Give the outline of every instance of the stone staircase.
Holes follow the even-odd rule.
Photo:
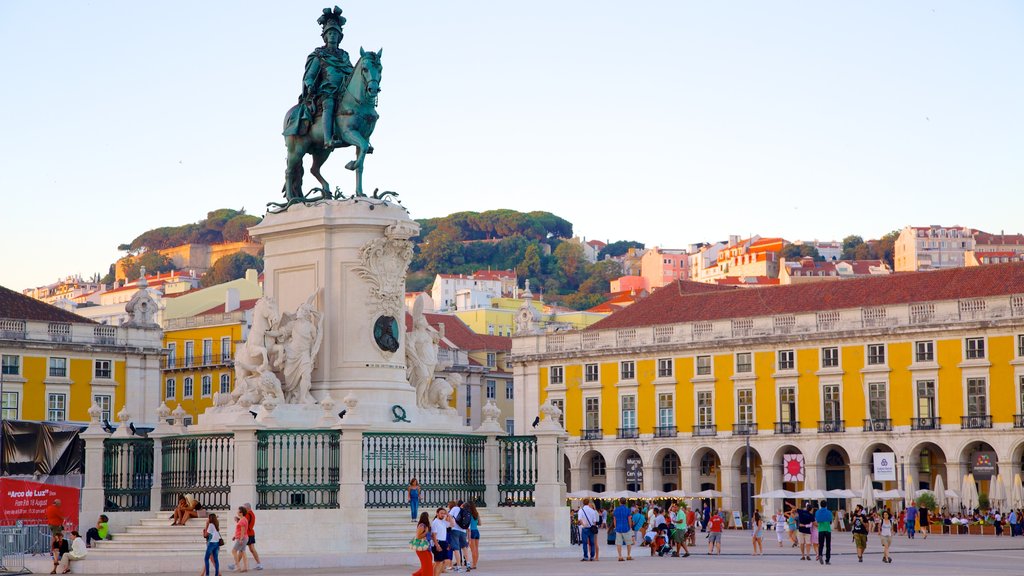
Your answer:
[[[408,543],[415,535],[415,524],[412,522],[408,508],[388,508],[384,509],[368,509],[368,552],[409,551]],[[508,550],[552,548],[554,544],[542,541],[540,535],[533,534],[509,520],[504,519],[499,512],[480,507],[481,550]],[[429,513],[433,518],[433,509],[429,507],[420,509]]]

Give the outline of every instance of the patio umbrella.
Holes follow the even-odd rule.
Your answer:
[[[962,494],[963,502],[964,506],[970,510],[973,510],[979,506],[979,497],[975,480],[973,474],[968,474],[965,476]]]
[[[875,494],[875,498],[882,500],[897,500],[904,499],[906,495],[904,491],[897,489],[891,489],[893,490],[880,491]]]
[[[661,491],[653,490],[645,490],[637,493],[637,498],[648,500],[666,498],[666,493]]]
[[[667,498],[679,499],[691,497],[685,490],[679,489],[678,490],[674,490],[666,493],[665,496]]]
[[[837,499],[849,499],[858,497],[853,491],[845,489],[826,490],[824,495],[828,498]]]
[[[937,475],[935,486],[935,496],[936,502],[940,509],[946,506],[946,499],[947,497],[943,479],[941,475]]]
[[[1011,506],[1014,508],[1019,508],[1024,507],[1024,485],[1022,482],[1021,476],[1018,472],[1014,478],[1010,496],[1011,500]]]
[[[779,489],[781,490],[775,490],[759,494],[752,496],[756,499],[781,499],[794,498],[797,492],[793,492]]]
[[[991,504],[1002,503],[1006,500],[1006,492],[1001,474],[997,474],[995,477],[990,479],[990,487],[989,494]],[[999,505],[994,507],[999,508]]]
[[[861,496],[865,508],[869,509],[873,507],[876,499],[874,492],[873,484],[870,475],[866,474],[862,483],[863,488]]]
[[[612,492],[609,497],[612,499],[618,499],[622,498],[631,499],[637,499],[639,496],[637,492],[626,490],[621,490],[623,491]]]
[[[701,491],[692,495],[693,497],[702,498],[718,498],[723,496],[723,493],[716,490],[710,489],[708,490]]]
[[[571,492],[566,495],[566,498],[571,499],[575,499],[592,498],[597,496],[597,493],[589,490],[580,490]]]

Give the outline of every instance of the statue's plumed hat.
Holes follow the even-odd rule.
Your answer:
[[[346,18],[342,16],[342,9],[336,5],[332,11],[330,8],[324,8],[323,12],[317,21],[322,27],[322,32],[326,33],[329,29],[333,28],[341,32],[343,27],[346,22]]]

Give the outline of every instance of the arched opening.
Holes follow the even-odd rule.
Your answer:
[[[573,487],[571,473],[571,463],[569,458],[567,455],[563,455],[563,481],[568,491],[573,491]]]
[[[849,456],[843,448],[837,445],[826,445],[819,454],[819,462],[823,462],[824,481],[824,490],[831,490],[846,489],[850,486],[849,471]],[[828,507],[834,511],[840,508],[840,499],[828,499]]]
[[[895,479],[881,480],[873,473],[874,468],[875,454],[882,453],[892,453],[895,460],[896,456],[892,448],[886,444],[879,443],[870,445],[865,451],[862,463],[874,489],[879,491],[900,488],[900,473],[898,464],[898,460],[889,463],[896,470]]]
[[[998,458],[993,446],[983,441],[972,441],[965,446],[961,453],[961,461],[965,463],[965,473],[973,474],[979,499],[979,507],[984,508],[980,504],[988,501],[991,493],[992,479],[998,471]]]
[[[584,454],[580,461],[580,471],[579,488],[591,490],[595,492],[602,492],[606,490],[607,482],[607,468],[605,460],[601,453],[595,451],[591,451]]]
[[[930,442],[926,442],[917,445],[911,450],[907,458],[912,469],[916,469],[916,474],[913,479],[913,485],[911,479],[908,475],[906,482],[914,490],[922,489],[935,490],[937,480],[941,475],[945,488],[951,488],[959,492],[962,479],[948,477],[946,467],[946,456],[943,450],[936,444]]]
[[[721,485],[721,461],[719,455],[712,448],[700,448],[694,455],[693,460],[693,464],[695,479],[694,483],[699,491],[712,490],[719,490]],[[717,498],[704,500],[706,501],[701,503],[710,503],[712,510],[717,509],[719,503]]]
[[[740,448],[733,454],[732,463],[738,474],[738,484],[740,488],[740,506],[742,516],[749,517],[754,509],[758,509],[763,504],[763,500],[753,500],[753,496],[763,491],[762,462],[761,457],[757,450],[752,447],[745,446]]]
[[[677,453],[670,449],[663,449],[655,455],[655,462],[657,467],[658,477],[653,485],[663,491],[668,492],[679,489],[681,485],[681,462]]]
[[[625,490],[632,491],[642,491],[644,469],[642,459],[636,451],[628,449],[621,452],[616,459],[616,469],[621,470],[617,485],[625,487]]]
[[[777,467],[779,477],[776,478],[777,485],[788,491],[795,492],[801,491],[807,486],[807,471],[804,456],[799,449],[791,445],[781,446],[776,452],[773,464]],[[787,509],[791,505],[796,505],[796,499],[784,499],[783,509]]]

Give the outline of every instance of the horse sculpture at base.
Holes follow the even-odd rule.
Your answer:
[[[346,164],[346,168],[356,172],[356,184],[354,196],[365,196],[362,190],[362,174],[365,155],[374,152],[369,140],[379,116],[376,110],[377,96],[380,91],[382,49],[377,52],[366,52],[360,48],[360,57],[343,89],[334,118],[335,126],[334,133],[341,142],[340,147],[352,146],[356,147],[356,158]],[[285,118],[285,141],[287,148],[287,165],[283,190],[285,203],[271,203],[267,205],[283,209],[297,202],[334,198],[329,185],[319,170],[334,149],[324,145],[324,114],[318,114],[310,125],[296,131],[291,125],[304,103],[300,102],[287,111]],[[320,183],[321,197],[309,197],[302,193],[303,158],[307,153],[313,157],[310,172]]]

